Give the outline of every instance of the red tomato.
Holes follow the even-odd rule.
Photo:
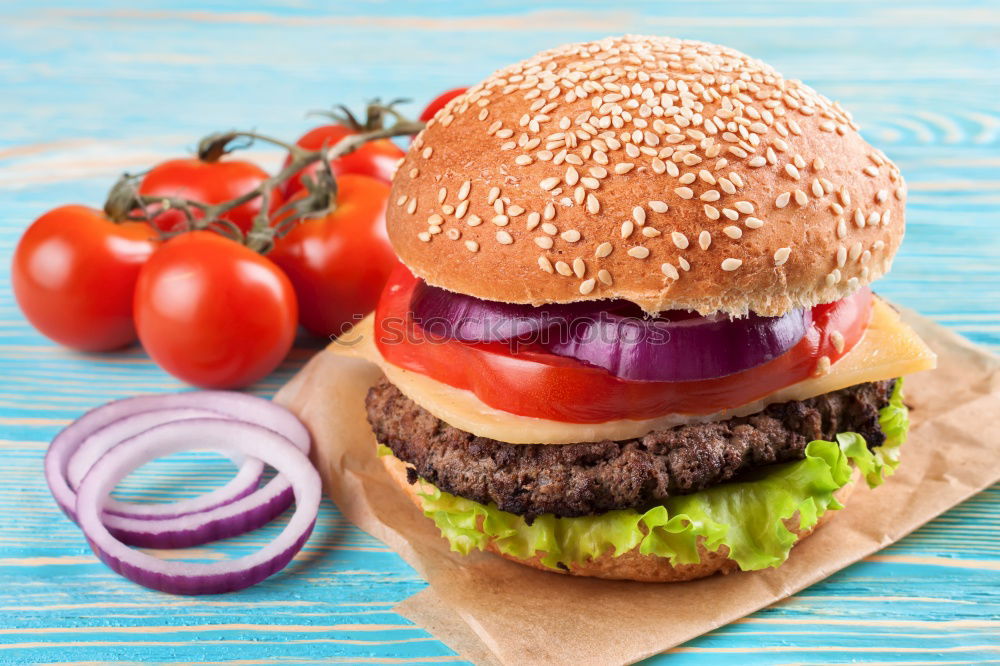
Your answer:
[[[441,109],[450,101],[456,97],[464,93],[467,89],[466,87],[459,87],[443,93],[429,103],[428,105],[419,116],[420,121],[425,122],[429,121]]]
[[[29,226],[15,249],[12,266],[12,282],[16,300],[28,321],[44,335],[65,346],[84,351],[105,351],[121,347],[133,341],[136,335],[132,319],[132,297],[139,271],[156,247],[156,233],[147,223],[131,222],[116,224],[101,211],[80,205],[66,205],[46,213]]]
[[[801,341],[788,352],[758,367],[718,379],[678,382],[646,382],[622,380],[599,368],[533,348],[512,350],[507,344],[464,343],[454,340],[427,339],[409,317],[409,304],[417,279],[405,267],[392,274],[377,308],[375,321],[376,343],[384,358],[397,366],[420,373],[457,388],[471,390],[487,405],[516,414],[575,423],[596,423],[619,419],[647,419],[670,413],[711,413],[745,404],[811,376],[821,355],[836,361],[861,338],[870,317],[872,295],[868,288],[833,304],[816,306],[813,310],[813,324]],[[836,330],[844,336],[845,346],[838,352],[828,334]]]
[[[244,160],[226,159],[210,163],[196,158],[181,158],[164,162],[156,166],[143,177],[138,189],[141,195],[179,197],[207,204],[217,204],[239,197],[254,189],[270,177],[260,166]],[[261,211],[262,199],[258,197],[233,209],[221,216],[246,232],[250,230],[254,217]],[[155,226],[166,231],[177,231],[185,228],[186,216],[179,210],[169,210],[157,213],[155,207],[151,207],[151,212],[155,213],[152,221]],[[274,211],[283,204],[284,198],[276,187],[271,193],[270,211]],[[195,211],[197,218],[202,216]]]
[[[174,237],[157,250],[142,269],[135,292],[135,322],[140,341],[153,360],[174,376],[202,388],[239,388],[257,381],[273,370],[287,354],[296,335],[297,306],[293,289],[286,276],[270,261],[242,245],[213,232],[196,231]]]
[[[353,152],[331,161],[332,170],[335,176],[346,174],[359,174],[374,178],[390,184],[398,162],[406,154],[394,143],[388,139],[379,139],[368,142]],[[313,151],[332,147],[345,137],[358,132],[341,124],[331,124],[314,128],[301,137],[296,143],[302,148]],[[284,194],[287,200],[304,188],[300,178],[305,174],[312,174],[319,167],[319,163],[314,163],[291,177],[285,184]],[[288,165],[292,159],[290,154],[285,160],[284,167]]]
[[[276,243],[269,256],[290,278],[298,297],[301,324],[314,335],[325,337],[340,335],[351,325],[374,309],[384,284],[399,262],[388,240],[385,225],[385,211],[390,189],[388,185],[366,176],[348,174],[339,177],[336,207],[324,217],[304,220]]]

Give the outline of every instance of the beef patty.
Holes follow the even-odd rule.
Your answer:
[[[863,436],[871,448],[886,440],[878,421],[878,411],[888,403],[895,380],[861,384],[805,400],[770,405],[757,414],[713,422],[679,426],[627,440],[559,445],[519,445],[476,436],[444,423],[405,396],[385,379],[369,390],[366,400],[368,419],[378,440],[408,465],[411,484],[419,476],[447,492],[485,504],[493,501],[502,510],[529,518],[548,513],[568,517],[598,514],[617,509],[646,510],[672,496],[691,493],[744,476],[760,466],[802,459],[806,444],[815,439],[832,439],[837,432],[854,431]]]

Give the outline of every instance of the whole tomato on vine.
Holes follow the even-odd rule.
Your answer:
[[[295,145],[303,150],[314,151],[331,149],[346,137],[380,129],[386,113],[395,113],[391,104],[385,106],[373,101],[368,107],[365,120],[361,121],[345,107],[339,107],[338,111],[326,113],[334,122],[313,128],[298,139]],[[406,154],[389,138],[370,140],[356,150],[330,160],[330,166],[334,175],[357,174],[368,176],[390,184],[398,162]],[[284,198],[289,199],[304,188],[302,177],[314,174],[319,165],[315,163],[290,177],[283,189]],[[292,162],[294,154],[290,153],[285,161],[285,168]]]
[[[136,336],[132,315],[133,293],[140,269],[157,247],[157,232],[144,222],[124,221],[118,224],[102,211],[81,205],[65,205],[49,211],[31,224],[20,239],[14,252],[12,266],[12,285],[16,300],[26,318],[42,334],[65,346],[82,351],[107,351],[130,344]]]
[[[247,194],[260,187],[271,176],[265,170],[250,161],[240,159],[224,158],[221,154],[203,153],[196,157],[172,159],[157,165],[147,172],[138,184],[138,194],[150,197],[175,197],[205,204],[220,204]],[[256,197],[223,213],[220,218],[233,224],[245,233],[251,229],[254,218],[262,211],[263,197]],[[174,209],[164,209],[154,204],[150,207],[151,223],[163,231],[174,232],[188,228],[188,222],[185,215]],[[284,198],[278,188],[271,188],[268,199],[268,208],[271,213],[281,207]],[[192,209],[196,218],[201,216],[199,209]]]
[[[295,288],[299,303],[301,324],[314,335],[324,337],[339,335],[375,307],[382,288],[398,261],[388,239],[385,226],[385,213],[390,187],[377,179],[355,174],[345,174],[338,177],[336,196],[328,212],[318,217],[304,219],[278,240],[268,256],[287,274]]]
[[[194,231],[171,238],[153,254],[140,272],[134,295],[135,325],[142,345],[156,363],[173,375],[199,387],[230,389],[249,385],[267,375],[285,358],[295,338],[298,310],[294,291],[287,277],[268,259],[240,243],[211,231]]]

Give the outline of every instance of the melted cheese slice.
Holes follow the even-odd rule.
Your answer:
[[[755,413],[772,403],[806,399],[861,383],[889,379],[935,367],[937,357],[891,307],[876,297],[873,306],[871,322],[862,339],[823,376],[810,378],[782,389],[762,399],[737,408],[706,415],[670,414],[647,420],[624,419],[594,424],[569,423],[513,414],[491,407],[483,402],[471,391],[455,388],[426,376],[395,366],[384,359],[374,343],[373,318],[368,317],[327,348],[332,353],[365,359],[378,365],[389,380],[405,395],[439,419],[459,429],[479,436],[516,444],[556,444],[627,439],[642,436],[651,431],[689,423],[711,421]]]

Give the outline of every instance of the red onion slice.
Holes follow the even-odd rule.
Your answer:
[[[66,477],[71,458],[85,440],[99,430],[121,419],[146,412],[168,409],[202,409],[265,427],[285,435],[300,451],[307,452],[310,446],[310,436],[307,429],[291,412],[265,399],[241,393],[218,391],[202,391],[173,394],[141,396],[114,401],[90,410],[55,436],[45,456],[45,476],[51,492],[58,505],[71,520],[76,520],[75,512],[76,496]],[[239,487],[227,484],[233,494],[227,499],[211,493],[193,501],[185,500],[182,512],[165,507],[157,510],[166,516],[211,509],[221,503],[238,499],[242,492]],[[283,492],[274,497],[260,497],[275,503],[275,511],[283,500],[286,508],[292,496],[286,482]],[[123,513],[142,515],[148,505],[132,504]],[[244,459],[242,466],[256,467],[256,463]],[[121,538],[128,539],[128,535],[123,533]],[[122,508],[117,503],[111,508]]]
[[[812,321],[810,309],[797,309],[779,317],[765,317],[750,313],[747,317],[732,319],[723,314],[702,317],[683,312],[666,312],[655,318],[625,316],[608,311],[574,320],[567,329],[542,343],[551,353],[572,358],[605,369],[619,378],[635,381],[690,381],[723,377],[761,365],[788,351],[804,336]]]
[[[66,477],[70,487],[75,491],[86,474],[96,461],[117,444],[154,426],[173,421],[195,418],[228,418],[224,414],[204,409],[177,408],[143,412],[119,419],[97,430],[84,439],[69,460]],[[264,472],[264,463],[256,459],[242,460],[241,456],[234,456],[233,461],[239,468],[237,474],[223,486],[195,498],[165,503],[132,503],[109,498],[105,509],[108,514],[140,519],[170,518],[212,509],[244,497],[257,489]]]
[[[96,555],[114,571],[143,586],[174,594],[213,594],[238,590],[255,584],[284,568],[305,543],[314,526],[321,497],[321,482],[318,474],[302,451],[276,432],[260,426],[234,420],[212,419],[190,419],[155,426],[114,447],[95,463],[80,485],[75,509],[79,524]],[[130,548],[117,539],[103,522],[103,510],[110,493],[123,478],[147,462],[169,454],[190,450],[193,443],[202,448],[224,451],[264,461],[273,466],[283,478],[291,479],[296,507],[294,514],[276,539],[254,554],[232,560],[208,563],[165,561]],[[236,533],[245,524],[258,522],[249,516],[261,510],[259,503],[248,497],[212,511],[212,518],[188,516],[191,529],[215,533]]]
[[[573,319],[601,309],[607,305],[590,302],[566,304],[555,304],[539,307],[482,300],[468,295],[452,292],[429,285],[420,280],[414,288],[410,308],[414,319],[428,336],[443,339],[455,339],[465,342],[499,342],[534,336],[552,327],[566,325]]]

